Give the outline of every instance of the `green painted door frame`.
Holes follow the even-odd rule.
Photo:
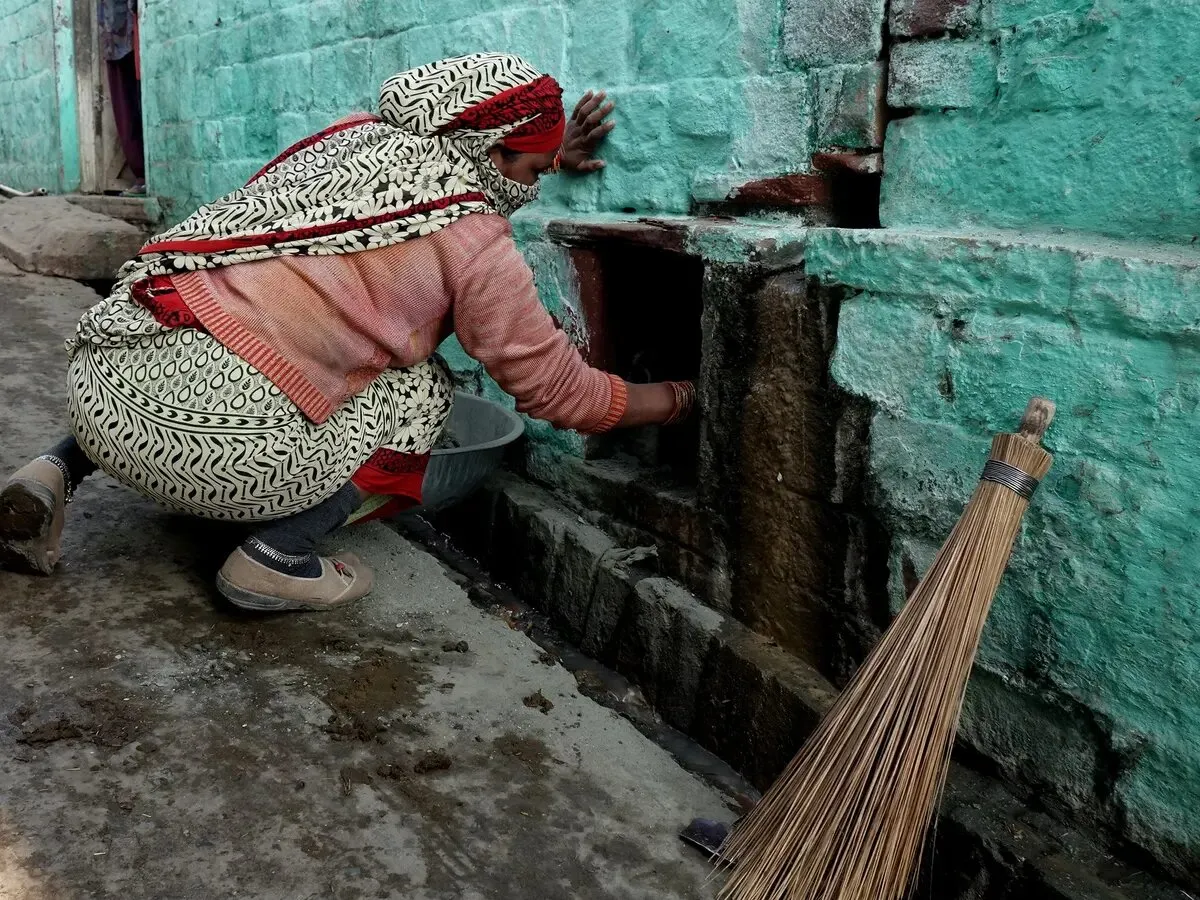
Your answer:
[[[51,0],[53,7],[54,50],[56,89],[58,102],[59,134],[61,153],[60,190],[67,193],[78,191],[80,184],[80,146],[78,120],[78,96],[76,74],[74,29],[74,13],[72,0]]]

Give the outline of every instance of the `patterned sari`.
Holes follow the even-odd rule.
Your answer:
[[[537,188],[507,180],[489,160],[488,151],[499,143],[524,152],[550,152],[561,144],[565,121],[559,85],[516,56],[479,54],[436,62],[392,77],[382,86],[379,115],[351,116],[287,149],[239,189],[208,205],[152,240],[121,269],[111,295],[84,315],[67,347],[71,359],[71,417],[81,447],[110,475],[168,506],[211,518],[268,519],[289,515],[315,504],[351,480],[371,493],[394,498],[375,511],[377,515],[417,502],[430,452],[450,411],[453,390],[443,366],[435,360],[407,370],[388,370],[321,424],[308,423],[272,382],[202,329],[171,284],[172,274],[291,255],[323,255],[362,252],[430,234],[473,212],[508,215],[537,196]]]

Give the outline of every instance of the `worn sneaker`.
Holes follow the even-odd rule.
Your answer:
[[[373,586],[373,576],[369,568],[353,554],[341,554],[334,558],[320,557],[322,573],[317,577],[298,577],[279,572],[251,558],[239,547],[230,555],[218,574],[216,580],[218,591],[232,603],[240,608],[258,611],[282,611],[325,610],[346,604],[366,596]]]
[[[0,491],[0,567],[49,575],[61,556],[61,537],[63,529],[66,488],[64,474],[55,464],[45,459],[36,459],[16,472]]]

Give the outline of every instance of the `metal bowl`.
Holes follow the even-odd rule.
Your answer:
[[[406,511],[405,514],[429,513],[444,509],[467,498],[502,464],[506,448],[522,437],[525,429],[524,421],[514,412],[492,401],[458,391],[447,427],[458,443],[457,447],[434,450],[423,481],[423,505]]]

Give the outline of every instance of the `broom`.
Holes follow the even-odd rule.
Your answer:
[[[720,855],[734,868],[719,895],[722,900],[901,900],[908,895],[944,785],[966,685],[988,611],[999,585],[1032,493],[1049,469],[1053,458],[1038,445],[1054,414],[1054,404],[1037,397],[1030,402],[1017,434],[997,434],[980,482],[962,516],[908,602],[795,759],[754,810],[734,830]]]

